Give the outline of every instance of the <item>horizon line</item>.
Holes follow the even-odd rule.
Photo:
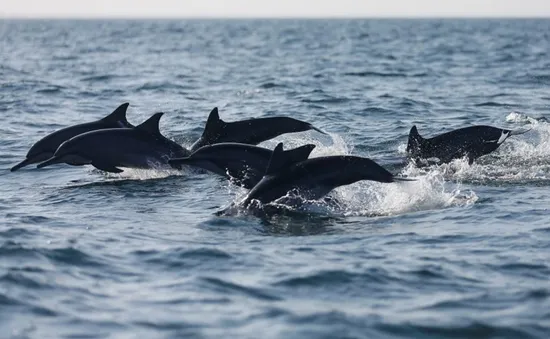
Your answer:
[[[210,16],[141,16],[109,15],[105,16],[101,15],[95,16],[78,15],[62,16],[52,16],[48,15],[44,16],[13,15],[0,13],[0,20],[80,20],[84,21],[89,20],[297,20],[340,20],[345,19],[350,20],[373,19],[391,20],[392,19],[418,20],[427,19],[478,19],[482,20],[503,19],[550,19],[550,15],[527,15],[523,16],[503,15],[487,15],[483,14],[477,15],[409,15],[381,15],[349,16],[345,15],[323,16],[304,16],[300,15],[276,16],[218,16],[216,15]]]

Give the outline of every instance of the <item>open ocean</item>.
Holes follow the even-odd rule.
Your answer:
[[[550,124],[532,118],[550,115],[550,20],[212,20],[0,21],[0,338],[550,338]],[[330,133],[329,137],[313,131],[285,135],[261,144],[273,148],[279,140],[292,147],[312,142],[318,145],[311,155],[352,154],[369,157],[395,173],[419,179],[415,182],[384,184],[363,181],[335,191],[341,205],[337,210],[321,205],[309,212],[263,219],[248,215],[222,216],[214,215],[247,192],[212,174],[170,170],[132,170],[109,176],[92,168],[59,165],[37,170],[34,165],[13,173],[8,170],[22,159],[32,144],[58,128],[102,118],[124,102],[130,102],[128,121],[137,125],[158,110],[166,113],[161,121],[162,134],[188,147],[200,136],[208,113],[216,105],[225,121],[280,115],[303,119]],[[408,133],[414,123],[424,137],[476,124],[515,129],[532,128],[529,133],[509,138],[498,150],[470,166],[464,160],[422,170],[403,164]]]

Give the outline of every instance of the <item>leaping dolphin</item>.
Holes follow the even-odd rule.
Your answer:
[[[421,166],[433,159],[438,163],[447,163],[455,159],[466,157],[471,165],[475,159],[495,151],[508,137],[525,133],[530,130],[511,130],[482,125],[480,126],[473,126],[459,129],[441,134],[431,138],[424,138],[419,134],[416,126],[412,127],[409,134],[408,144],[406,150],[410,159],[414,161],[417,166]]]
[[[92,131],[111,128],[129,128],[134,127],[126,120],[126,113],[129,103],[124,103],[107,116],[99,120],[72,126],[56,131],[46,136],[34,144],[27,153],[26,159],[11,168],[12,172],[31,164],[38,163],[51,158],[62,143],[80,134]]]
[[[266,170],[273,152],[272,150],[265,148],[246,144],[234,143],[221,143],[202,147],[185,158],[177,158],[169,160],[169,164],[178,166],[187,165],[202,168],[228,178],[236,184],[248,189],[254,187],[262,178]],[[290,165],[307,159],[312,151],[316,146],[312,144],[307,144],[294,149],[284,151],[284,157]]]
[[[203,146],[226,142],[231,142],[255,145],[283,134],[310,130],[314,130],[324,134],[326,133],[310,124],[290,117],[276,117],[258,118],[232,122],[226,122],[220,119],[217,107],[215,107],[209,115],[202,135],[191,147],[191,153]]]
[[[398,178],[370,159],[361,157],[348,155],[340,156],[328,156],[312,158],[290,165],[288,159],[283,151],[283,144],[279,143],[274,150],[264,177],[248,194],[238,205],[248,207],[253,200],[264,204],[272,202],[293,192],[297,192],[300,197],[308,200],[321,198],[337,187],[354,183],[361,180],[368,180],[386,183],[397,181],[407,181],[412,179]]]
[[[183,157],[189,155],[188,151],[176,143],[164,137],[159,131],[159,121],[163,113],[156,113],[143,123],[133,128],[106,129],[89,132],[76,136],[60,145],[53,157],[36,167],[40,168],[59,163],[65,163],[76,166],[90,164],[98,169],[108,172],[117,173],[123,172],[119,167],[148,169],[153,168],[157,165],[168,165],[168,160],[173,157]]]

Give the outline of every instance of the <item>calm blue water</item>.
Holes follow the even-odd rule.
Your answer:
[[[550,20],[324,20],[236,21],[0,21],[0,304],[1,338],[546,338],[550,337],[550,125],[529,119],[550,114]],[[279,140],[291,145],[318,144],[312,156],[349,153],[368,156],[397,173],[418,178],[417,182],[393,184],[359,183],[336,190],[342,206],[336,210],[323,206],[309,213],[263,220],[244,215],[218,217],[214,214],[246,193],[213,175],[171,171],[128,171],[119,175],[106,175],[89,167],[52,166],[39,171],[32,166],[12,174],[8,169],[21,160],[34,142],[58,128],[101,118],[126,100],[131,103],[128,120],[136,125],[158,110],[167,112],[161,121],[161,132],[188,147],[200,134],[208,112],[216,105],[227,122],[252,117],[284,115],[306,120],[331,133],[330,137],[314,132],[290,134],[263,144],[272,148]],[[533,128],[529,133],[511,138],[495,153],[470,166],[462,161],[426,170],[397,166],[403,156],[409,128],[414,124],[427,136],[477,123],[509,128]]]

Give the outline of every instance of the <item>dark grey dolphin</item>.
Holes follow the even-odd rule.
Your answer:
[[[219,116],[217,107],[211,111],[208,118],[202,135],[191,147],[192,152],[196,151],[202,146],[225,142],[232,142],[255,145],[283,134],[310,130],[314,130],[324,134],[326,133],[310,124],[299,120],[287,117],[276,117],[258,118],[240,121],[230,122],[224,122]]]
[[[265,173],[273,152],[272,150],[265,148],[246,144],[234,143],[221,143],[202,147],[185,158],[170,159],[169,164],[178,166],[187,165],[202,168],[228,178],[236,184],[249,189],[255,186],[262,178]],[[312,144],[308,144],[294,149],[284,151],[284,158],[291,164],[307,159],[312,151],[316,146]]]
[[[117,167],[136,168],[154,168],[156,164],[167,165],[170,158],[188,156],[189,152],[178,144],[164,137],[159,130],[159,121],[163,113],[156,113],[143,123],[133,128],[121,129],[104,129],[81,134],[65,142],[58,148],[53,157],[37,166],[39,168],[59,163],[65,163],[77,166],[90,164],[99,169],[107,172],[118,173],[123,171]]]
[[[134,127],[126,120],[126,113],[129,103],[125,103],[121,105],[110,114],[102,119],[92,122],[75,125],[56,131],[48,135],[37,142],[31,147],[26,156],[26,159],[11,168],[12,172],[30,164],[38,163],[48,159],[53,156],[58,147],[64,142],[80,134],[96,130],[112,128],[129,128]]]
[[[362,180],[369,180],[386,183],[397,181],[405,181],[410,179],[398,178],[370,159],[356,156],[327,156],[308,159],[289,166],[289,162],[283,151],[283,144],[279,143],[274,150],[264,177],[248,194],[238,205],[248,207],[252,201],[258,201],[263,204],[272,202],[293,192],[297,192],[300,197],[306,199],[320,199],[335,188]]]
[[[423,138],[418,132],[415,125],[410,130],[407,148],[408,157],[412,160],[419,166],[426,164],[432,160],[438,163],[447,163],[455,159],[466,157],[471,165],[475,159],[494,151],[509,137],[513,135],[523,134],[529,130],[512,130],[504,129],[488,126],[473,126],[459,129],[452,131],[427,139]]]

